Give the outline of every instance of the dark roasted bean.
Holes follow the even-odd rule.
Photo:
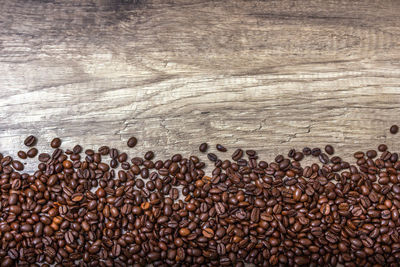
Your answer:
[[[399,129],[400,128],[396,125],[392,125],[390,128],[390,132],[391,134],[395,134],[398,133]]]
[[[31,135],[27,137],[24,142],[25,146],[31,147],[35,145],[37,141],[36,137],[32,135]]]
[[[217,144],[216,147],[217,150],[221,152],[226,152],[227,150],[225,147],[220,144]]]
[[[330,145],[326,145],[325,148],[325,152],[329,155],[333,155],[334,153],[334,148]]]
[[[50,144],[52,148],[59,148],[61,144],[61,139],[59,138],[54,138],[51,142]]]
[[[205,152],[206,152],[208,147],[207,143],[202,143],[201,145],[200,143],[199,150],[199,151],[204,153]]]
[[[131,148],[135,147],[137,144],[137,138],[132,136],[132,137],[129,138],[127,142],[127,146]]]

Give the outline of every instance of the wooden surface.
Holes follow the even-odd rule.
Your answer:
[[[43,149],[54,136],[64,139],[63,148],[77,143],[96,148],[104,144],[111,144],[119,148],[125,148],[126,140],[133,134],[139,139],[138,147],[130,150],[132,155],[152,149],[163,158],[179,151],[186,155],[196,152],[199,144],[204,141],[227,145],[230,155],[235,147],[255,148],[270,160],[278,151],[332,143],[345,159],[356,150],[367,149],[385,141],[392,149],[398,149],[397,141],[400,137],[387,133],[391,123],[400,123],[400,1],[321,1],[264,1],[260,0],[234,1],[176,0],[141,1],[1,0],[0,6],[0,151],[14,155],[21,148],[24,138],[31,133],[40,137],[39,147]]]

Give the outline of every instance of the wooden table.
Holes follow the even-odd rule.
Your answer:
[[[141,154],[150,149],[163,158],[178,152],[188,155],[196,153],[200,143],[206,141],[213,145],[220,142],[229,148],[229,156],[236,147],[257,149],[269,161],[279,152],[286,153],[289,148],[301,149],[306,145],[313,147],[333,144],[341,156],[349,158],[357,150],[365,150],[385,142],[394,150],[400,147],[397,143],[399,136],[390,135],[388,129],[394,123],[400,123],[400,1],[351,0],[339,1],[240,0],[230,1],[181,0],[127,1],[118,0],[76,1],[67,0],[51,1],[2,0],[0,5],[0,151],[15,156],[27,135],[32,134],[40,137],[38,147],[45,149],[52,138],[59,135],[64,141],[64,149],[78,143],[88,148],[108,144],[126,149],[126,140],[133,135],[139,139],[138,147],[129,150],[131,155]]]

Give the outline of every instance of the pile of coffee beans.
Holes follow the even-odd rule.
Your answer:
[[[354,165],[335,155],[334,147],[328,145],[323,149],[306,147],[301,150],[291,149],[287,155],[277,155],[272,162],[260,160],[255,150],[235,149],[229,159],[219,159],[215,153],[208,153],[207,157],[215,167],[210,176],[204,173],[205,164],[196,156],[185,157],[178,153],[166,160],[155,159],[151,150],[142,157],[129,157],[127,153],[104,145],[97,150],[84,149],[79,145],[65,151],[61,149],[62,141],[57,137],[49,143],[53,153],[40,152],[34,147],[38,140],[31,135],[23,142],[30,149],[18,152],[19,160],[0,154],[0,266],[147,266],[244,266],[248,264],[265,266],[400,266],[400,161],[397,153],[390,152],[384,143],[375,150],[354,152]],[[31,173],[24,172],[23,160],[37,157],[37,170]],[[314,163],[303,167],[300,162],[306,157],[315,158]],[[128,149],[136,146],[138,140],[132,136],[127,143]],[[228,149],[219,143],[215,149],[226,154]],[[203,153],[210,147],[204,142],[198,149]]]

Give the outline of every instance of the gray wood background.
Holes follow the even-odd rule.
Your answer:
[[[230,153],[237,147],[256,149],[269,160],[278,152],[287,153],[288,149],[333,144],[341,156],[348,158],[355,151],[374,147],[385,141],[393,151],[399,148],[397,141],[400,137],[389,134],[388,130],[392,123],[400,123],[400,1],[346,0],[317,1],[261,0],[207,1],[203,0],[157,0],[151,1],[107,0],[91,1],[59,0],[1,0],[0,5],[0,151],[6,154],[16,155],[27,135],[33,134],[40,137],[38,147],[45,149],[51,139],[57,135],[64,140],[64,148],[80,143],[89,149],[108,143],[122,150],[131,134],[139,139],[138,147],[129,150],[131,155],[141,155],[150,148],[163,158],[178,152],[188,155],[195,152],[202,141],[227,145]]]

